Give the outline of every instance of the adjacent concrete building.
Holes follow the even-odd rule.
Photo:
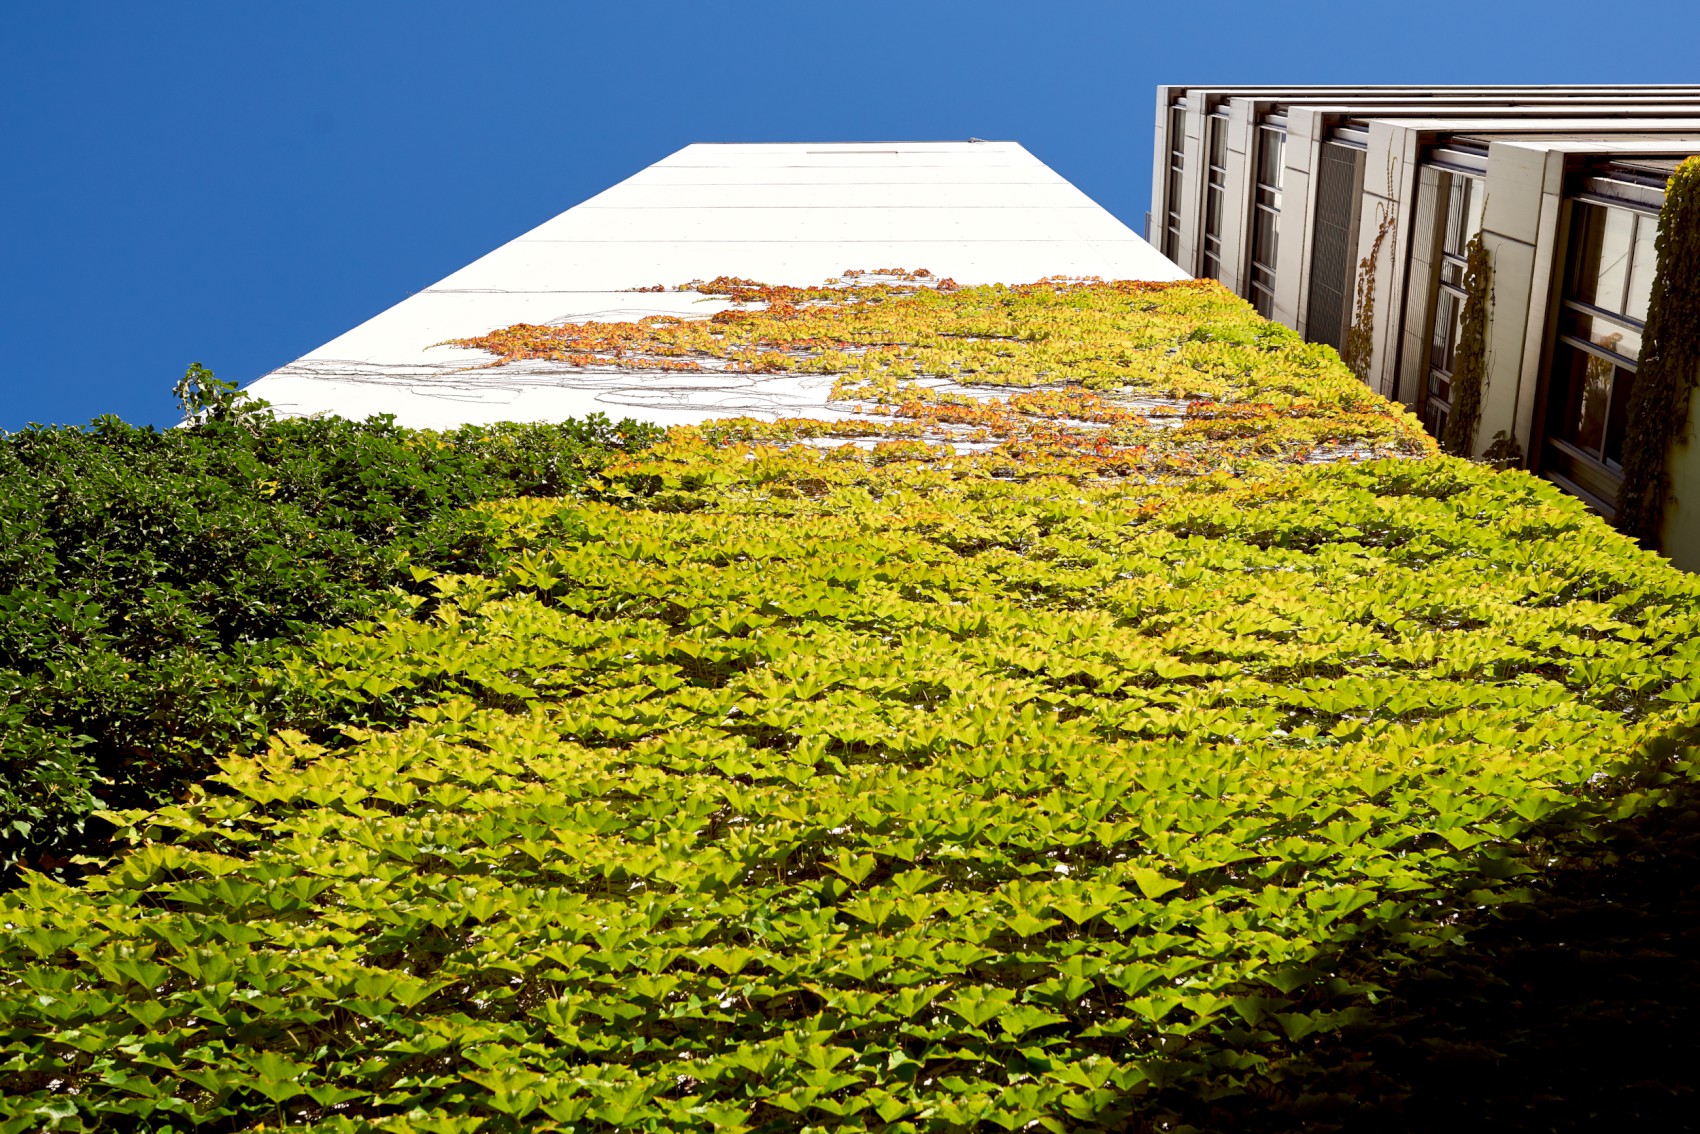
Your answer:
[[[1464,308],[1465,246],[1479,233],[1492,270],[1480,415],[1473,452],[1514,458],[1613,518],[1621,474],[1628,392],[1632,390],[1654,267],[1654,235],[1666,184],[1680,160],[1700,151],[1700,87],[1263,88],[1166,86],[1158,88],[1151,235],[1162,251],[1188,272],[1219,279],[1268,316],[1337,348],[1372,387],[1411,406],[1438,436],[1453,408],[1453,371]],[[1661,547],[1678,565],[1700,570],[1700,447],[1691,421],[1671,453],[1676,498],[1666,507]]]

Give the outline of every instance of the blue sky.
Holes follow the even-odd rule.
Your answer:
[[[1383,4],[1169,0],[1161,4],[920,0],[839,3],[377,3],[8,4],[0,18],[0,430],[38,422],[81,423],[101,413],[166,425],[176,418],[169,388],[192,360],[243,383],[291,360],[554,214],[692,141],[1014,138],[1138,230],[1149,196],[1153,88],[1159,83],[1699,82],[1700,5],[1668,0],[1618,7],[1554,0]]]

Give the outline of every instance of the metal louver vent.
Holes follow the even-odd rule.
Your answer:
[[[1309,339],[1341,348],[1351,313],[1363,179],[1364,152],[1355,148],[1330,142],[1322,145],[1318,187],[1318,197],[1306,331]]]

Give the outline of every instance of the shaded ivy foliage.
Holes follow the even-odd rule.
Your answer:
[[[263,738],[274,726],[320,720],[327,708],[311,694],[280,685],[264,672],[277,650],[325,626],[376,614],[397,602],[397,587],[411,585],[410,567],[469,569],[485,561],[488,526],[465,506],[498,495],[557,495],[575,490],[612,450],[646,444],[653,427],[595,419],[558,425],[470,428],[439,434],[403,429],[389,418],[278,420],[196,366],[178,389],[191,423],[165,432],[102,417],[86,428],[33,427],[0,436],[0,870],[25,862],[63,873],[72,854],[89,849],[89,816],[99,808],[162,804],[213,768],[218,757]]]
[[[1657,546],[1671,484],[1668,467],[1671,445],[1687,426],[1690,393],[1700,375],[1700,157],[1691,157],[1681,164],[1668,183],[1655,243],[1658,266],[1653,281],[1638,371],[1630,397],[1623,450],[1623,475],[1617,503],[1617,525],[1649,546]]]

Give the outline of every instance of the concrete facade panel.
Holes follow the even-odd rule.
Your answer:
[[[1287,178],[1285,193],[1292,202],[1292,208],[1304,214],[1304,228],[1291,270],[1291,295],[1288,304],[1293,320],[1286,324],[1308,335],[1309,292],[1313,243],[1309,233],[1314,232],[1314,215],[1317,203],[1312,183],[1318,171],[1320,150],[1325,124],[1312,108],[1294,108],[1288,114],[1288,135],[1286,148]],[[1278,283],[1275,307],[1280,312],[1288,289],[1281,285],[1280,274],[1286,272],[1285,251],[1286,231],[1282,233],[1284,261],[1278,270]]]
[[[1493,299],[1489,307],[1486,370],[1483,384],[1481,413],[1476,434],[1476,454],[1485,449],[1496,432],[1514,433],[1522,357],[1529,312],[1528,299],[1534,266],[1534,246],[1484,230],[1483,244],[1493,266]]]
[[[1255,122],[1252,104],[1241,98],[1230,101],[1225,145],[1226,153],[1226,184],[1224,188],[1223,229],[1221,236],[1222,283],[1243,296],[1249,286],[1247,259],[1254,170],[1251,157]]]
[[[1488,163],[1490,172],[1485,205],[1484,228],[1506,237],[1533,246],[1537,238],[1540,197],[1546,187],[1546,155],[1540,150],[1512,143],[1495,142],[1490,145]]]
[[[1514,437],[1523,452],[1528,453],[1533,447],[1534,415],[1539,396],[1549,326],[1554,315],[1564,206],[1557,189],[1542,192],[1533,266],[1527,308],[1529,315],[1522,349]],[[1549,170],[1548,185],[1562,182],[1563,154],[1547,154]],[[1560,176],[1549,176],[1555,166]]]
[[[1179,244],[1170,258],[1190,276],[1198,274],[1201,249],[1202,209],[1205,163],[1203,134],[1205,118],[1202,114],[1188,113],[1185,120],[1182,174],[1182,195],[1180,203],[1180,231]],[[1189,106],[1194,105],[1198,92],[1189,92]]]

